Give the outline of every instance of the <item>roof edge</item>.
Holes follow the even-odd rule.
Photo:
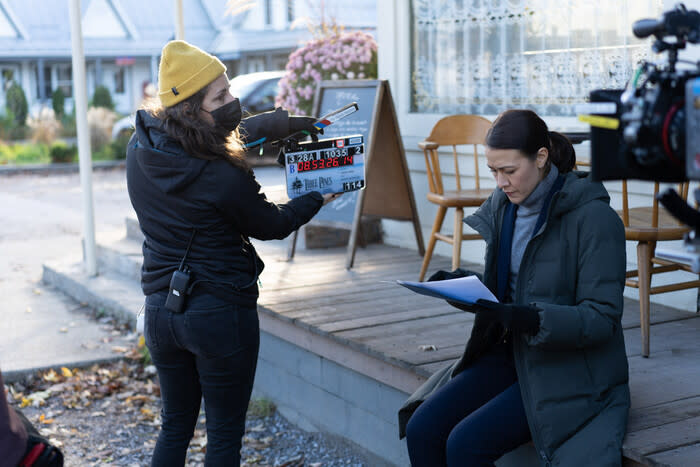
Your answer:
[[[2,9],[17,31],[20,37],[25,40],[29,40],[30,36],[27,31],[7,3],[6,0],[0,0],[0,9]]]

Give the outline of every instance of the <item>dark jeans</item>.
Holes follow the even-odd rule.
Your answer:
[[[407,443],[412,467],[459,466],[492,466],[499,457],[531,439],[516,374],[509,347],[501,343],[490,353],[482,357],[473,365],[459,374],[427,399],[411,417],[407,426]]]
[[[152,460],[152,466],[184,466],[187,447],[192,437],[199,412],[202,395],[204,399],[208,443],[205,461],[206,467],[239,465],[241,444],[245,429],[245,417],[254,381],[259,345],[259,325],[256,307],[241,307],[208,294],[189,296],[185,312],[177,315],[164,308],[165,294],[159,293],[146,297],[145,334],[146,342],[159,375],[162,404],[162,426]]]

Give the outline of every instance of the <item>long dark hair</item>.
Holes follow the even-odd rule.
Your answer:
[[[165,107],[156,99],[144,104],[143,108],[152,115],[162,121],[165,133],[179,143],[187,154],[197,158],[209,160],[223,159],[235,166],[250,171],[250,167],[244,157],[245,152],[238,129],[230,133],[201,119],[202,103],[211,83],[190,97],[172,106]]]
[[[567,137],[557,132],[550,132],[545,122],[534,111],[523,109],[514,109],[502,112],[493,123],[486,136],[486,146],[497,149],[515,149],[521,151],[530,161],[535,159],[540,148],[547,148],[549,155],[546,170],[549,171],[549,164],[554,164],[561,174],[569,172],[574,169],[576,158],[573,146]]]

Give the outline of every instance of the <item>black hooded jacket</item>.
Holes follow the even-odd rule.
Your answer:
[[[137,113],[134,134],[127,148],[127,183],[129,195],[145,239],[143,245],[142,289],[146,296],[168,288],[171,277],[181,262],[194,229],[196,233],[185,263],[192,269],[192,279],[201,281],[194,291],[201,286],[236,302],[252,304],[257,298],[256,276],[264,266],[247,238],[268,239],[282,239],[311,219],[323,205],[321,193],[313,192],[279,205],[267,200],[253,174],[222,160],[204,160],[187,155],[179,144],[162,130],[160,120],[142,110]],[[241,121],[249,140],[266,135],[275,126],[279,127],[280,112],[271,112]]]

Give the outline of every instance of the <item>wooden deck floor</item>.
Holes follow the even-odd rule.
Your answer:
[[[395,284],[395,279],[416,280],[421,260],[415,251],[380,245],[374,245],[358,250],[354,268],[349,271],[344,268],[345,249],[298,251],[294,261],[286,262],[286,244],[281,242],[264,242],[255,245],[267,264],[261,278],[260,308],[262,329],[403,391],[410,393],[434,371],[460,356],[472,327],[473,315],[461,312],[441,301],[415,294]],[[688,466],[700,465],[700,315],[652,304],[651,358],[641,358],[638,302],[626,299],[623,323],[629,361],[632,405],[624,451],[627,465],[657,465]],[[449,269],[449,258],[434,257],[429,270]],[[436,345],[436,351],[421,351],[421,345]]]

